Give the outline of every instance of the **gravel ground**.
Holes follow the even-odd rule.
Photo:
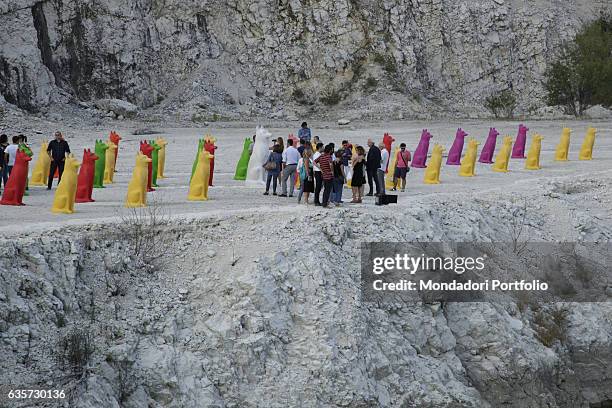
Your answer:
[[[298,206],[295,200],[262,195],[263,189],[245,187],[243,182],[233,180],[235,166],[242,149],[244,138],[253,135],[256,123],[212,124],[207,128],[179,128],[163,129],[163,136],[169,141],[166,157],[166,179],[159,180],[160,188],[149,196],[151,200],[163,202],[174,216],[252,211],[301,211],[305,206]],[[536,121],[525,123],[530,128],[529,137],[538,132],[544,136],[541,160],[543,170],[529,171],[523,169],[523,160],[510,160],[510,174],[493,173],[489,165],[478,164],[475,179],[459,177],[457,166],[443,166],[440,185],[424,185],[423,180],[423,169],[413,169],[409,175],[407,193],[400,194],[398,212],[405,206],[410,206],[411,198],[443,194],[467,193],[476,196],[481,192],[510,191],[525,192],[542,179],[548,179],[579,176],[592,177],[600,173],[604,177],[610,175],[612,160],[612,122],[587,122]],[[122,209],[138,142],[143,137],[130,134],[135,127],[145,127],[145,124],[129,123],[130,128],[117,126],[123,122],[109,122],[107,129],[94,128],[72,129],[66,131],[67,139],[80,161],[83,148],[93,148],[95,138],[107,139],[110,130],[115,129],[123,138],[120,147],[115,183],[104,189],[95,189],[93,195],[96,203],[76,204],[76,213],[71,215],[55,215],[50,210],[55,190],[49,192],[43,187],[33,187],[24,199],[25,207],[0,206],[0,231],[8,233],[68,224],[79,224],[116,220]],[[413,152],[420,137],[421,129],[426,128],[435,136],[433,140],[450,149],[457,127],[461,127],[483,144],[491,125],[499,129],[498,148],[504,134],[516,135],[519,122],[498,122],[464,121],[454,123],[446,122],[418,122],[352,123],[348,126],[325,123],[312,124],[313,135],[319,135],[324,142],[334,141],[338,147],[343,138],[358,144],[364,144],[369,136],[380,142],[385,132],[390,132],[396,139],[396,144],[404,141]],[[187,201],[188,183],[198,139],[208,133],[216,137],[218,148],[215,161],[214,187],[209,190],[209,202],[196,203]],[[573,131],[569,162],[559,163],[553,161],[554,151],[564,126],[569,126]],[[587,127],[592,125],[598,128],[593,161],[587,162],[576,160]],[[35,153],[34,162],[44,135],[50,135],[58,126],[50,123],[41,129],[43,135],[30,136],[29,141]],[[269,128],[275,138],[297,132],[297,124],[290,126]],[[368,199],[363,206],[374,208],[373,199]],[[350,191],[345,189],[345,197],[350,197]]]

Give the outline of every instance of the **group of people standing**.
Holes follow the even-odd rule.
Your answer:
[[[20,150],[32,154],[25,135],[20,134],[12,137],[10,145],[7,134],[2,134],[0,137],[0,187],[5,186],[15,164],[17,153]],[[50,190],[52,186],[54,175],[57,169],[58,177],[58,184],[64,169],[65,156],[70,153],[70,147],[60,131],[55,132],[54,139],[49,142],[47,148],[47,153],[50,158],[50,170],[48,178],[48,185],[47,189]]]
[[[269,195],[272,186],[272,194],[281,197],[294,197],[297,176],[299,178],[298,203],[309,204],[310,194],[314,195],[314,205],[323,207],[338,206],[343,203],[342,196],[345,183],[349,180],[352,191],[351,203],[362,204],[366,182],[369,186],[369,191],[366,196],[385,195],[385,178],[390,162],[390,153],[382,142],[377,147],[371,138],[367,140],[368,151],[362,146],[353,146],[345,139],[336,151],[334,143],[323,144],[317,136],[312,137],[311,131],[305,121],[298,132],[299,146],[294,146],[294,140],[287,138],[286,149],[283,138],[276,139],[264,167],[267,172],[266,190],[263,195]],[[403,142],[397,154],[393,180],[394,186],[392,190],[396,191],[401,181],[401,190],[405,191],[406,181],[411,155]],[[277,186],[280,182],[281,193],[277,195]]]

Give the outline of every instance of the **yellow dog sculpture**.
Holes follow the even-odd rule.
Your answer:
[[[442,160],[442,154],[444,150],[442,146],[436,143],[433,148],[432,155],[430,160],[425,171],[424,182],[426,184],[440,184],[440,172]]]
[[[568,156],[570,143],[571,133],[571,129],[567,128],[564,128],[561,136],[559,144],[557,146],[555,153],[555,161],[568,161]]]
[[[153,161],[139,151],[136,157],[135,166],[133,170],[132,178],[128,186],[127,199],[126,197],[125,207],[129,208],[146,207],[147,203],[148,164]]]
[[[105,153],[105,166],[103,184],[111,184],[114,182],[115,164],[115,152],[118,146],[107,140],[108,148]]]
[[[74,206],[76,195],[78,174],[77,171],[81,164],[76,160],[72,154],[71,154],[66,157],[62,177],[55,194],[52,209],[52,213],[57,213],[70,214],[74,213]]]
[[[540,163],[541,141],[543,140],[543,136],[536,134],[533,138],[530,148],[528,152],[525,167],[525,169],[530,170],[537,170],[541,169]]]
[[[591,126],[588,130],[579,153],[579,160],[592,160],[592,156],[595,139],[597,130]]]
[[[210,161],[214,156],[207,151],[203,149],[200,154],[197,166],[190,183],[190,187],[188,197],[188,201],[204,201],[208,200],[208,192],[210,172]]]
[[[156,144],[160,146],[160,150],[158,152],[158,169],[157,178],[165,178],[164,172],[165,166],[166,144],[167,146],[168,142],[163,138],[157,138],[155,141]]]
[[[475,177],[475,168],[477,157],[477,151],[480,144],[473,138],[469,140],[466,154],[461,161],[461,163],[459,171],[459,175],[463,177]]]
[[[46,186],[48,180],[50,169],[50,165],[51,161],[49,156],[47,152],[48,142],[43,142],[41,146],[40,152],[35,166],[32,173],[32,176],[29,180],[29,186]]]
[[[505,136],[503,140],[503,144],[501,149],[496,158],[493,167],[492,165],[492,170],[496,172],[508,172],[508,168],[510,156],[511,155],[513,139],[509,136]]]

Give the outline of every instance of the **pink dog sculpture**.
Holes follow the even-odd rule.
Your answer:
[[[511,158],[524,159],[525,155],[524,156],[525,151],[527,136],[528,128],[522,124],[520,124],[518,134],[515,142],[513,148]]]
[[[449,165],[460,165],[461,163],[462,152],[464,145],[464,138],[469,135],[463,129],[459,128],[457,131],[455,139],[451,148],[449,152],[446,164]]]
[[[480,163],[490,164],[493,163],[493,158],[495,150],[497,137],[500,133],[494,128],[490,128],[489,134],[482,151],[479,160]]]
[[[424,129],[422,133],[420,141],[414,153],[412,161],[412,167],[419,168],[427,168],[426,164],[428,153],[430,139],[433,137],[428,131],[427,129]]]
[[[293,146],[297,148],[299,145],[299,139],[292,133],[288,135],[288,139],[293,140]]]

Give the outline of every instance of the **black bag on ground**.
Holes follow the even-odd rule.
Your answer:
[[[376,205],[380,205],[397,204],[397,195],[390,195],[384,194],[386,195],[381,195],[376,197],[375,202]]]

